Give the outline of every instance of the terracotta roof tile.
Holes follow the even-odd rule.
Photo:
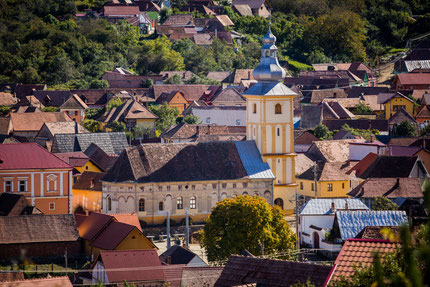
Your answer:
[[[355,271],[354,266],[360,269],[371,265],[373,262],[373,254],[376,250],[382,258],[387,253],[394,253],[399,246],[398,244],[387,240],[356,239],[348,239],[343,246],[338,256],[337,256],[329,282],[335,282],[341,280],[342,277],[348,278],[353,275]]]
[[[382,196],[389,198],[396,198],[400,197],[405,198],[422,198],[423,194],[419,178],[368,178],[348,193],[348,195],[358,198],[372,198]]]
[[[395,79],[394,80],[394,81],[398,81],[403,85],[419,85],[430,84],[430,73],[404,73],[400,74],[397,74]]]
[[[16,98],[10,93],[0,92],[0,106],[11,106],[16,104],[17,102]]]
[[[41,113],[11,113],[11,119],[14,131],[39,131],[43,124],[49,122],[70,122],[73,120],[63,112],[45,112]]]
[[[136,227],[133,225],[126,224],[121,222],[111,221],[105,229],[102,230],[100,234],[97,235],[95,239],[93,239],[90,243],[91,246],[106,250],[112,250],[116,248]]]
[[[121,283],[125,281],[129,283],[149,281],[150,282],[166,281],[166,277],[160,262],[158,258],[156,250],[130,250],[112,251],[100,250],[100,258],[106,270],[106,274],[110,283]]]
[[[181,92],[184,96],[186,100],[190,102],[199,100],[205,97],[212,98],[213,96],[218,90],[221,86],[201,85],[153,85],[153,89],[155,100],[163,93],[170,93],[175,90]]]
[[[44,287],[48,286],[53,287],[71,287],[73,286],[68,277],[66,276],[62,276],[64,277],[51,277],[43,278],[31,279],[15,281],[10,281],[0,282],[0,287],[8,287],[12,286],[17,287]]]

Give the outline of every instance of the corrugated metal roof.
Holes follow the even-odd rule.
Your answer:
[[[271,170],[269,165],[263,161],[260,153],[254,141],[242,141],[238,142],[235,142],[236,147],[243,165],[250,179],[266,179],[270,178],[274,179],[275,177]]]
[[[410,72],[416,69],[430,69],[430,60],[419,60],[415,61],[404,61],[405,66],[408,72]]]
[[[362,229],[368,226],[398,226],[408,223],[407,217],[405,211],[337,211],[336,216],[342,241],[350,238],[354,238]]]
[[[348,203],[348,210],[370,210],[363,202],[358,199],[336,198],[325,198],[323,199],[312,199],[307,202],[305,206],[303,206],[301,210],[300,215],[326,215],[333,214],[333,211],[331,209],[333,202],[336,209],[345,209],[345,203]]]

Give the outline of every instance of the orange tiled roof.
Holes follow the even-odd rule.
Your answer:
[[[348,278],[353,275],[355,271],[354,268],[356,266],[360,268],[367,267],[373,263],[373,254],[375,251],[379,252],[380,257],[388,253],[394,253],[398,247],[397,243],[386,240],[364,239],[348,239],[343,246],[342,249],[337,257],[332,270],[332,274],[329,282],[334,282],[339,280],[343,277]]]

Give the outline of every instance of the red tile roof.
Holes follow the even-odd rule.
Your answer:
[[[141,231],[142,231],[140,223],[138,217],[136,213],[118,213],[116,214],[109,214],[112,216],[119,222],[127,224],[134,226]]]
[[[0,287],[8,287],[12,286],[17,287],[45,287],[47,286],[52,287],[56,287],[60,286],[63,287],[70,287],[74,286],[72,284],[67,276],[63,276],[61,277],[51,277],[43,278],[31,279],[15,281],[10,281],[0,282]]]
[[[358,177],[365,171],[366,171],[375,160],[378,159],[378,155],[374,153],[370,153],[367,155],[352,168],[347,172],[347,174],[351,174],[354,170],[355,171],[355,175]]]
[[[106,173],[100,172],[96,172],[86,171],[82,173],[82,174],[73,186],[73,189],[81,190],[85,190],[96,191],[102,192],[102,184],[101,180],[105,174]],[[117,220],[120,221],[121,223],[121,220]]]
[[[112,250],[116,248],[136,227],[135,226],[123,223],[112,221],[95,239],[90,245],[101,249],[108,250]]]
[[[106,228],[109,223],[113,220],[113,217],[105,214],[97,213],[91,213],[87,218],[86,220],[81,223],[78,228],[80,237],[87,240],[94,240],[98,234],[100,234],[102,230]]]
[[[394,81],[398,81],[403,85],[417,85],[430,84],[430,73],[404,73],[402,74],[397,74],[397,75]]]
[[[218,90],[221,86],[201,85],[168,85],[162,84],[164,85],[153,85],[153,91],[156,100],[163,93],[170,93],[175,90],[181,92],[184,96],[186,100],[190,102],[199,100],[205,96],[208,98],[212,98],[213,96]]]
[[[182,277],[182,273],[186,265],[178,264],[174,264],[176,265],[165,265],[163,266],[163,270],[165,274],[167,282],[168,282],[170,287],[180,287],[181,285]]]
[[[15,143],[11,144],[0,144],[0,170],[8,170],[31,169],[72,169],[73,167],[65,162],[36,143]]]
[[[140,14],[140,11],[138,6],[126,6],[114,5],[116,6],[105,5],[103,9],[103,14],[106,16],[126,16],[124,15],[132,16]]]
[[[69,122],[73,120],[69,116],[62,112],[43,112],[41,113],[11,113],[11,119],[14,131],[39,131],[43,124],[49,122]]]
[[[106,273],[110,283],[127,281],[129,283],[147,281],[166,281],[166,276],[157,254],[157,250],[137,250],[115,251],[105,251],[100,251],[100,256],[106,271]]]
[[[79,151],[79,152],[59,153],[54,154],[65,162],[68,163],[74,167],[82,167],[90,160],[88,156],[83,153],[84,152]]]
[[[335,262],[329,282],[339,281],[343,275],[347,279],[355,273],[354,267],[357,266],[359,269],[361,263],[363,268],[370,265],[373,263],[373,252],[378,250],[380,257],[386,254],[395,252],[399,244],[386,240],[358,239],[348,239],[343,246]]]

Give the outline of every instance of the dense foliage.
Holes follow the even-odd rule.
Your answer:
[[[288,257],[288,250],[293,249],[296,238],[295,234],[292,232],[279,207],[271,207],[262,197],[238,196],[237,197],[221,201],[214,207],[204,228],[202,239],[202,245],[206,250],[209,261],[219,261],[228,259],[233,254],[240,254],[246,249],[254,255],[261,255],[264,247],[264,254],[280,253],[284,253],[284,258]]]
[[[180,112],[176,107],[171,107],[166,103],[165,103],[161,105],[155,105],[149,106],[149,110],[158,117],[156,121],[156,129],[158,133],[159,134],[165,131],[171,126],[175,124]]]
[[[372,210],[378,211],[389,210],[397,210],[398,208],[397,204],[396,204],[387,198],[383,196],[381,196],[375,198],[372,205]]]
[[[417,129],[415,125],[409,121],[406,121],[406,120],[402,122],[396,127],[395,126],[394,133],[395,135],[401,137],[416,137],[417,135]]]
[[[323,124],[320,124],[316,125],[313,131],[313,135],[317,137],[318,139],[322,140],[331,139],[333,136],[333,132],[331,132],[328,128],[328,127]]]

